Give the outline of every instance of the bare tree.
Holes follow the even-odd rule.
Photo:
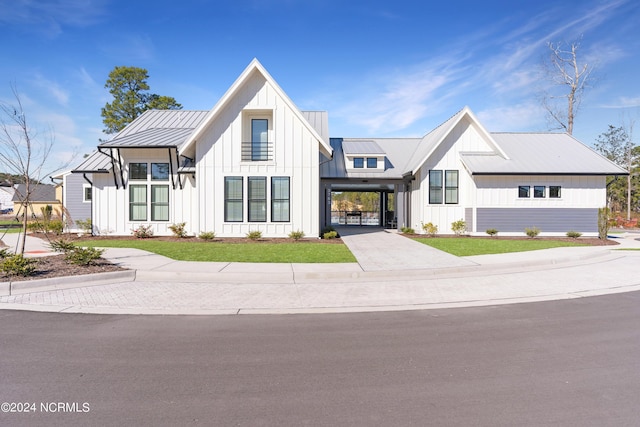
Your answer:
[[[23,223],[23,231],[17,252],[24,255],[28,219],[27,208],[31,204],[33,193],[40,182],[55,171],[45,173],[44,168],[54,144],[54,139],[51,132],[43,140],[29,124],[18,92],[14,84],[11,88],[15,99],[15,104],[0,103],[0,162],[3,172],[8,172],[20,178],[11,184],[24,184],[23,188],[17,193],[21,204],[24,208]]]
[[[559,129],[564,129],[567,133],[572,134],[575,117],[579,109],[585,89],[588,87],[596,65],[583,62],[579,56],[580,44],[579,40],[569,44],[560,42],[556,43],[548,43],[550,54],[548,59],[543,62],[544,73],[552,86],[542,92],[542,104],[546,111],[551,122]]]

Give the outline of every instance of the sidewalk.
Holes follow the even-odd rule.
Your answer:
[[[640,251],[621,251],[622,248],[640,248],[640,234],[626,233],[616,238],[621,244],[617,246],[563,248],[498,255],[488,255],[451,259],[452,265],[440,262],[430,266],[420,265],[398,269],[375,269],[365,262],[346,264],[267,264],[190,262],[176,261],[135,249],[108,249],[104,256],[113,262],[134,270],[130,276],[113,280],[107,284],[89,276],[80,283],[67,283],[61,280],[44,288],[24,289],[17,294],[0,296],[0,308],[11,309],[65,312],[141,314],[231,314],[355,312],[402,310],[489,305],[573,298],[627,291],[640,290],[640,278],[637,273]],[[43,247],[28,239],[27,250],[40,251]],[[404,244],[408,239],[396,235],[398,244]]]

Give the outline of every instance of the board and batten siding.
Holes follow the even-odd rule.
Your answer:
[[[291,231],[302,230],[308,237],[319,236],[319,155],[319,144],[310,131],[270,83],[257,71],[244,84],[236,95],[221,110],[196,143],[196,177],[198,198],[200,202],[199,227],[201,231],[214,231],[220,237],[244,237],[248,232],[258,230],[266,237],[286,237]],[[273,142],[273,159],[268,161],[242,161],[242,141],[249,141],[248,122],[253,114],[270,116],[269,142]],[[224,222],[224,179],[231,176],[243,178],[243,198],[244,222]],[[281,223],[271,221],[271,177],[290,177],[290,221]],[[265,177],[267,181],[267,222],[248,222],[248,177]]]
[[[69,226],[70,231],[78,231],[78,227],[74,221],[80,220],[84,221],[91,218],[91,201],[84,202],[84,188],[90,184],[83,178],[82,174],[70,174],[64,175],[63,188],[63,203],[67,212],[68,218],[71,222]]]
[[[519,234],[524,235],[526,228],[538,227],[542,233],[558,233],[562,235],[569,231],[578,231],[584,234],[598,234],[598,208],[478,208],[476,214],[478,231],[485,230],[492,228],[498,230],[500,234]]]

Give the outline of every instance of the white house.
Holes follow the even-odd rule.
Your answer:
[[[151,225],[156,235],[170,234],[169,225],[184,222],[190,235],[212,230],[220,237],[245,236],[249,231],[258,230],[268,237],[286,237],[291,231],[300,230],[310,237],[319,235],[321,229],[331,224],[331,193],[338,191],[374,191],[381,194],[379,226],[411,227],[420,232],[422,222],[437,224],[440,233],[450,233],[451,222],[464,218],[469,232],[482,235],[490,227],[504,234],[522,234],[525,227],[539,227],[544,234],[563,234],[571,230],[597,235],[597,209],[606,204],[606,175],[626,175],[622,169],[568,135],[549,133],[489,133],[467,106],[422,138],[329,138],[327,112],[301,112],[257,60],[253,61],[210,111],[152,110],[143,114],[108,141],[99,145],[98,151],[72,172],[85,174],[85,184],[91,185],[91,214],[95,234],[128,234],[140,225]]]

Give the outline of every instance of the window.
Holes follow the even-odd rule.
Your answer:
[[[147,221],[147,185],[129,185],[129,213],[130,221]]]
[[[251,161],[264,161],[268,160],[268,119],[251,119]]]
[[[561,187],[559,186],[549,186],[549,197],[552,198],[560,198],[561,196]]]
[[[129,163],[129,180],[147,180],[147,163]]]
[[[545,186],[534,186],[534,198],[545,198],[546,188]]]
[[[83,184],[83,202],[91,202],[92,198],[92,187],[88,184]]]
[[[518,197],[521,198],[529,198],[530,188],[530,186],[519,186],[518,189]]]
[[[271,218],[272,222],[290,222],[290,177],[272,177],[271,182]]]
[[[367,158],[367,168],[377,168],[378,166],[378,159],[376,158]]]
[[[360,157],[358,157],[353,159],[354,168],[364,168],[364,158]]]
[[[225,177],[224,195],[225,199],[224,210],[225,222],[242,222],[243,218],[243,177]]]
[[[445,204],[458,204],[458,170],[446,170],[445,173]]]
[[[266,187],[266,177],[248,177],[248,222],[266,222],[267,218],[266,207],[267,202]]]
[[[169,185],[151,185],[151,221],[169,221]]]
[[[443,200],[442,181],[442,170],[429,170],[429,204],[442,204]]]
[[[169,178],[169,163],[151,163],[151,180],[160,181],[167,181]]]

